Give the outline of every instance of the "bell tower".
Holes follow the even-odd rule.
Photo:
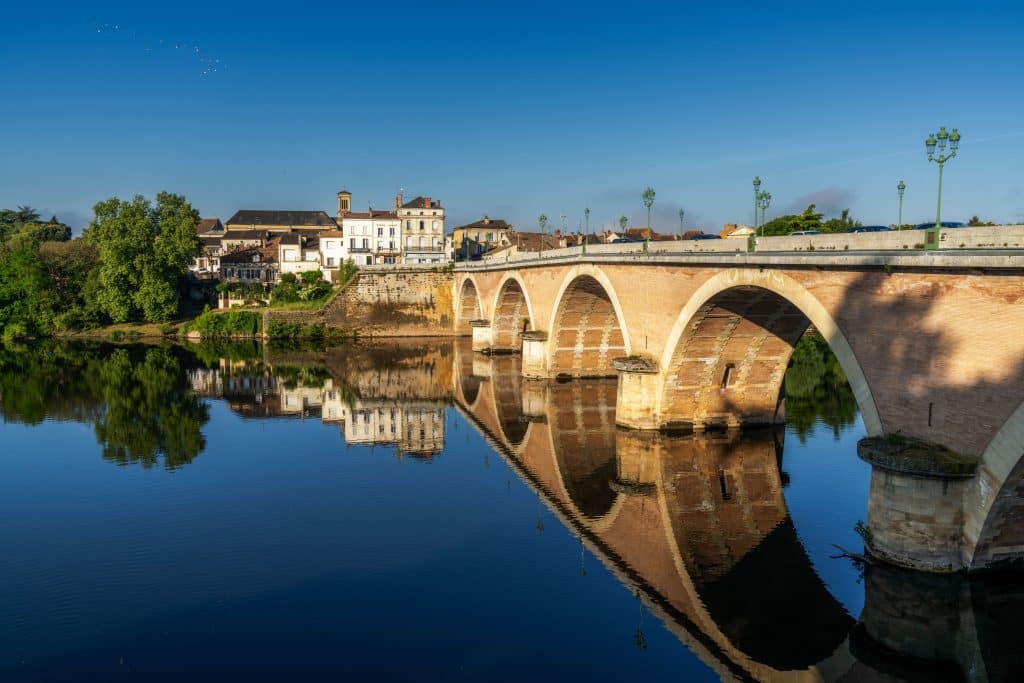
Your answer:
[[[351,211],[351,198],[352,196],[350,192],[346,190],[342,190],[337,193],[337,216],[339,223],[343,217]]]

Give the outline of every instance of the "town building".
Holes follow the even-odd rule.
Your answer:
[[[720,238],[745,239],[752,235],[756,234],[756,229],[752,226],[740,224],[725,224],[720,233]]]
[[[267,284],[276,282],[279,274],[278,253],[278,246],[272,243],[267,246],[252,247],[238,250],[223,254],[220,258],[220,274],[223,281],[227,283],[254,284],[254,283]]]
[[[349,256],[342,229],[322,232],[319,236],[319,258],[324,277],[329,282],[334,282],[336,270],[342,266]]]
[[[298,274],[310,271],[320,271],[321,267],[318,236],[294,232],[282,235],[275,240],[278,246],[278,254],[279,274],[288,273]]]
[[[436,264],[445,263],[449,260],[445,248],[445,212],[440,201],[427,197],[419,196],[408,202],[403,202],[403,196],[400,192],[395,198],[395,209],[402,226],[402,240],[403,250],[401,262],[407,264]]]
[[[451,238],[455,261],[477,260],[484,253],[498,247],[511,245],[514,227],[502,219],[493,219],[485,215],[481,220],[454,228]]]
[[[346,244],[348,255],[356,265],[395,264],[400,263],[401,255],[401,225],[396,212],[371,209],[365,212],[349,212],[344,215],[341,228]]]

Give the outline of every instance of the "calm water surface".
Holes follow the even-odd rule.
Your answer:
[[[162,347],[47,344],[0,350],[0,679],[7,680],[489,680],[717,680],[1020,680],[1022,658],[1013,635],[1024,591],[1019,583],[984,584],[861,566],[839,557],[835,545],[860,551],[855,524],[866,516],[870,469],[854,455],[864,428],[840,369],[825,347],[805,339],[787,376],[787,427],[697,436],[651,435],[615,429],[615,381],[525,382],[516,357],[485,357],[451,342],[323,349],[234,346]]]

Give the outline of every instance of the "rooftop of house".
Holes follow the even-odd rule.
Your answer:
[[[375,210],[371,208],[365,212],[349,212],[343,215],[342,220],[360,219],[364,220],[371,219],[397,219],[398,217],[394,211],[382,210]]]
[[[224,241],[234,241],[263,240],[267,240],[267,232],[264,230],[233,230],[224,234],[224,235],[219,238]]]
[[[401,208],[405,209],[426,208],[441,208],[441,204],[439,200],[435,200],[429,197],[418,196],[410,201],[402,204]]]
[[[483,218],[472,223],[456,227],[454,230],[475,229],[484,228],[498,230],[509,229],[513,227],[503,219],[493,219],[485,215]]]
[[[277,255],[275,247],[252,247],[239,250],[221,256],[220,260],[221,266],[226,265],[248,263],[273,263],[277,262]]]
[[[337,228],[337,222],[324,211],[310,211],[300,210],[296,211],[266,210],[239,210],[227,221],[225,225],[281,225],[295,227]]]
[[[224,230],[223,225],[219,219],[220,218],[200,218],[196,226],[196,230],[197,234],[202,234],[212,232],[218,233]]]
[[[344,235],[342,231],[338,229],[331,229],[319,233],[319,237],[321,240],[331,238],[342,238]]]
[[[512,244],[516,246],[519,251],[540,251],[542,243],[544,249],[554,249],[561,247],[561,236],[559,233],[553,234],[544,234],[532,232],[521,232],[517,231],[511,238]]]

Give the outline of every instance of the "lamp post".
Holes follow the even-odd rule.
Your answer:
[[[585,255],[587,252],[587,246],[589,239],[589,223],[590,209],[586,207],[584,211],[585,216],[586,226],[586,232],[584,237],[582,253]]]
[[[753,180],[754,202],[754,228],[758,228],[758,206],[759,192],[761,184],[761,180],[758,175]]]
[[[902,205],[903,201],[904,193],[906,186],[903,180],[901,178],[898,182],[897,187],[899,202],[898,217],[897,230],[902,230]]]
[[[548,219],[546,215],[542,214],[538,217],[538,222],[540,229],[541,236],[540,238],[539,253],[542,258],[543,256],[544,246],[544,242],[547,224],[548,224]]]
[[[682,240],[684,235],[684,217],[685,211],[681,207],[678,212],[679,217],[680,221],[680,240]]]
[[[756,206],[761,209],[761,221],[760,228],[761,232],[760,235],[763,236],[763,230],[765,217],[765,213],[770,204],[772,198],[770,193],[766,191],[763,191],[757,194],[757,202]]]
[[[941,200],[943,169],[945,162],[956,156],[961,136],[955,127],[951,132],[947,132],[945,127],[941,127],[938,133],[929,135],[925,142],[928,160],[936,162],[939,168],[938,181],[937,211],[935,225],[926,231],[925,242],[925,249],[938,249],[939,233],[941,229]],[[947,143],[950,151],[946,153]]]
[[[654,204],[654,187],[647,187],[641,196],[644,206],[647,210],[647,232],[644,234],[643,245],[644,254],[647,252],[647,238],[654,229],[650,224],[650,209]]]

